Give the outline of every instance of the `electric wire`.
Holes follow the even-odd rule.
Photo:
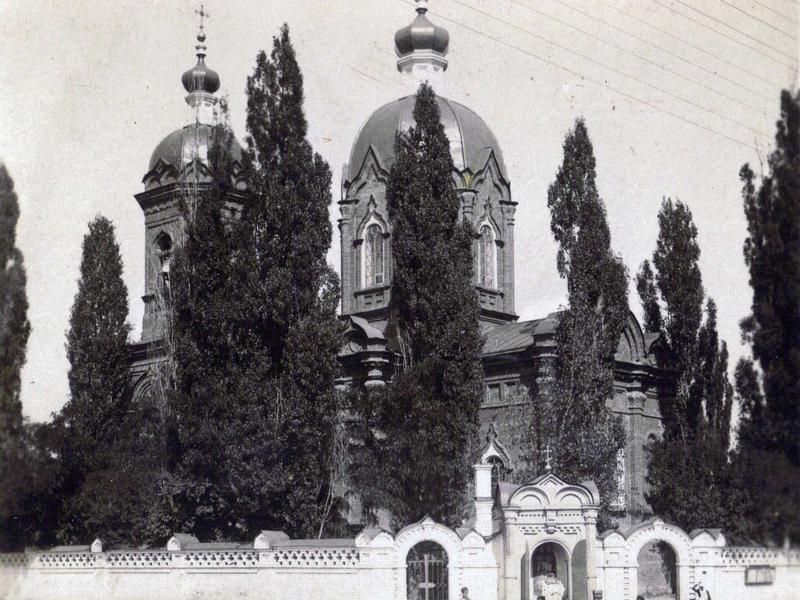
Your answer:
[[[510,43],[505,40],[489,34],[457,20],[437,12],[429,12],[439,18],[465,30],[493,41],[501,45],[517,51],[534,59],[599,86],[604,87],[628,99],[658,111],[724,139],[725,139],[751,151],[757,151],[756,147],[730,135],[719,131],[679,114],[664,108],[603,82],[584,75],[570,68],[540,56],[526,49]],[[413,0],[399,0],[411,6],[417,6]]]
[[[769,6],[763,3],[758,0],[751,0],[754,4],[758,5],[767,10],[791,23],[796,26],[798,23],[797,19],[793,19]],[[793,1],[792,4],[796,4]]]
[[[764,112],[763,109],[728,95],[705,83],[692,78],[641,55],[631,51],[617,44],[610,42],[591,32],[570,24],[556,17],[550,15],[530,6],[519,0],[511,0],[511,2],[523,7],[544,17],[552,20],[592,38],[617,50],[700,87],[706,90],[718,95],[727,100],[738,104],[748,109],[759,112]],[[582,14],[592,17],[586,13]]]
[[[786,67],[795,68],[796,64],[788,64],[764,52],[758,48],[750,45],[715,28],[701,21],[683,13],[670,6],[668,6],[658,0],[652,0],[650,1],[678,14],[689,20],[698,24],[742,46],[758,53],[762,55],[776,63]],[[692,11],[702,15],[730,29],[771,49],[781,55],[793,61],[797,60],[796,58],[783,52],[756,38],[726,23],[680,0],[673,0]]]
[[[749,87],[734,79],[729,78],[714,70],[690,60],[679,54],[657,44],[645,38],[636,35],[619,26],[584,11],[561,0],[554,0],[559,4],[568,8],[584,16],[615,30],[636,40],[641,43],[646,44],[687,64],[725,81],[765,100],[771,100],[773,97]],[[651,25],[642,20],[642,23],[667,35],[672,35],[667,32]],[[610,5],[609,6],[631,18],[635,18]],[[676,36],[671,36],[680,41],[684,41]],[[718,58],[712,54],[709,55],[713,57]],[[766,80],[763,80],[768,83],[772,83]],[[696,49],[702,50],[696,46]]]
[[[769,22],[755,15],[746,11],[727,0],[719,0],[724,4],[754,20],[772,29],[793,40],[796,40],[797,36],[796,34],[791,34]]]
[[[668,90],[647,82],[631,74],[604,63],[594,58],[577,51],[571,48],[548,39],[525,28],[472,6],[461,0],[450,0],[453,2],[484,16],[550,44],[615,73],[684,103],[715,116],[718,118],[748,130],[757,135],[766,136],[764,132],[750,126],[737,120],[717,112],[689,99],[683,97]]]
[[[617,7],[605,0],[600,0],[610,8],[623,15],[667,36],[680,42],[729,66],[739,70],[751,77],[759,80],[769,85],[775,85],[774,82],[764,77],[760,74],[750,70],[740,64],[735,63],[706,49],[680,37],[670,32],[659,28],[644,20]],[[672,11],[677,14],[681,14],[676,11]]]

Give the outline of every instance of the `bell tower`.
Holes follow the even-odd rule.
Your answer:
[[[145,265],[144,311],[141,341],[132,346],[131,368],[134,381],[143,381],[154,362],[158,362],[163,354],[161,347],[165,330],[166,304],[169,300],[171,259],[175,248],[181,244],[185,229],[185,207],[188,202],[200,201],[214,183],[209,162],[209,150],[225,143],[224,150],[231,154],[232,192],[228,203],[231,213],[235,214],[245,198],[241,162],[242,149],[225,125],[221,122],[217,111],[218,101],[216,94],[220,87],[220,76],[205,64],[206,53],[204,19],[209,16],[202,7],[198,13],[201,19],[196,47],[196,65],[182,74],[181,81],[186,94],[185,101],[189,107],[185,125],[173,131],[158,144],[151,155],[147,171],[143,178],[144,190],[134,196],[144,215],[145,229],[144,252]]]

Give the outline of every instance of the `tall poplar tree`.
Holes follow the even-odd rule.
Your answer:
[[[259,53],[253,75],[248,78],[247,149],[244,161],[250,199],[242,218],[244,246],[241,263],[245,302],[260,309],[248,319],[248,328],[259,336],[270,362],[270,375],[275,383],[281,411],[279,467],[284,476],[278,512],[287,531],[295,535],[323,535],[327,500],[332,492],[332,450],[339,403],[333,386],[337,375],[341,328],[336,315],[339,299],[339,278],[325,259],[333,237],[328,210],[331,202],[331,168],[307,141],[308,126],[303,109],[304,95],[302,75],[286,24],[273,40],[271,56]]]
[[[282,529],[294,537],[325,535],[331,492],[331,456],[338,405],[334,389],[340,328],[335,312],[338,304],[338,278],[325,261],[332,234],[329,218],[331,169],[309,144],[304,113],[302,78],[286,26],[273,41],[272,54],[259,53],[253,75],[248,79],[247,148],[243,158],[247,186],[242,214],[234,221],[227,217],[226,202],[231,190],[224,145],[212,169],[214,182],[199,198],[182,247],[177,253],[172,276],[178,381],[176,397],[177,465],[174,478],[178,525],[205,540],[248,537],[263,529]]]
[[[19,205],[13,182],[5,166],[0,163],[0,550],[17,548],[22,541],[22,526],[20,520],[25,494],[29,486],[25,433],[25,429],[20,398],[20,373],[25,360],[26,345],[30,331],[30,324],[27,317],[26,277],[22,254],[16,246],[16,228],[19,216]]]
[[[70,397],[59,418],[63,433],[61,457],[65,480],[64,489],[65,500],[62,509],[62,538],[72,542],[97,533],[85,531],[83,521],[73,508],[73,496],[80,496],[82,487],[89,473],[107,468],[109,452],[119,434],[130,398],[128,363],[128,339],[131,327],[128,323],[128,294],[122,278],[123,266],[112,223],[106,217],[98,216],[91,222],[83,241],[78,290],[72,308],[66,346],[70,369],[68,373]]]
[[[751,345],[753,360],[743,359],[737,367],[737,390],[741,400],[737,470],[748,490],[740,505],[747,508],[742,520],[750,537],[766,542],[781,543],[786,536],[797,542],[800,538],[800,521],[796,508],[800,500],[800,339],[800,97],[784,90],[781,95],[781,116],[777,124],[776,145],[768,160],[768,172],[759,179],[747,164],[739,171],[743,184],[744,210],[748,225],[748,233],[744,246],[745,261],[748,267],[753,295],[751,313],[741,323],[743,337]]]
[[[470,475],[472,445],[477,435],[477,416],[483,394],[483,374],[480,356],[483,341],[479,326],[479,305],[473,282],[473,226],[459,218],[460,202],[452,182],[453,162],[434,91],[426,83],[418,89],[413,113],[415,125],[406,132],[398,132],[395,144],[396,160],[391,169],[386,195],[392,228],[393,281],[392,286],[393,317],[391,327],[399,342],[402,368],[386,391],[380,395],[374,424],[381,435],[373,440],[375,468],[361,474],[362,492],[368,500],[390,510],[397,524],[412,522],[428,514],[436,520],[457,526],[464,516],[464,500]]]
[[[659,233],[651,263],[645,260],[637,276],[637,288],[645,315],[645,326],[648,331],[661,334],[671,350],[671,360],[666,366],[674,371],[676,379],[675,404],[663,412],[665,428],[662,438],[648,446],[648,489],[645,496],[653,511],[689,530],[727,521],[726,498],[729,486],[728,455],[733,389],[727,378],[727,347],[718,337],[716,318],[717,310],[713,299],[707,300],[705,323],[703,319],[704,292],[699,264],[700,250],[697,240],[698,231],[688,204],[667,198],[663,201],[658,215]]]
[[[613,253],[604,204],[597,190],[593,149],[584,120],[577,120],[574,129],[568,132],[563,145],[563,162],[548,190],[548,203],[551,213],[551,229],[558,244],[557,266],[560,275],[567,280],[568,305],[562,316],[556,333],[557,351],[552,373],[552,385],[545,393],[558,398],[558,402],[548,403],[556,413],[546,418],[556,425],[549,435],[546,427],[540,436],[537,455],[539,464],[546,444],[550,444],[554,453],[554,466],[560,473],[574,480],[593,479],[598,484],[604,504],[603,516],[607,518],[607,510],[618,496],[617,452],[623,447],[623,434],[620,423],[612,414],[607,404],[613,395],[615,353],[628,316],[627,272],[620,258]]]
[[[648,446],[648,470],[646,478],[650,487],[645,495],[654,513],[688,530],[716,525],[729,526],[731,520],[729,499],[732,489],[731,473],[728,459],[731,427],[731,413],[734,391],[728,379],[728,351],[724,341],[720,342],[717,330],[716,306],[712,298],[706,304],[706,320],[698,330],[696,344],[692,351],[693,361],[685,390],[678,390],[690,399],[677,409],[685,411],[676,417],[685,423],[681,435],[676,428],[666,428],[663,438]]]

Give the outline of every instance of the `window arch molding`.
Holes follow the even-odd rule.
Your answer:
[[[388,241],[389,235],[387,224],[380,214],[376,210],[376,202],[371,198],[368,207],[368,212],[358,229],[358,234],[355,241],[355,249],[358,254],[359,271],[358,278],[359,288],[363,290],[388,285],[389,275],[390,258]]]
[[[499,234],[497,228],[487,216],[480,221],[476,229],[478,237],[478,248],[476,262],[477,281],[480,286],[490,289],[498,289],[499,257]]]

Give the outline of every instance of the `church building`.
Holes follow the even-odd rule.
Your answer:
[[[492,423],[535,388],[541,366],[554,355],[559,312],[520,322],[515,309],[515,214],[517,203],[511,192],[512,173],[508,173],[500,144],[487,123],[469,107],[436,94],[454,165],[453,180],[461,202],[461,216],[474,225],[474,285],[480,301],[480,323],[486,339],[482,357],[486,378],[486,396],[480,413],[485,458],[506,472],[514,469],[514,450],[497,437]],[[340,354],[342,387],[378,387],[390,382],[398,349],[386,332],[392,301],[392,224],[387,211],[386,188],[393,161],[395,134],[413,125],[414,94],[410,94],[379,107],[366,119],[355,139],[342,173],[339,226],[341,253],[341,316],[346,326]],[[198,63],[182,76],[190,115],[189,124],[172,132],[156,146],[143,179],[144,190],[135,196],[145,217],[145,308],[142,339],[131,347],[131,371],[137,397],[152,388],[165,353],[168,331],[161,292],[168,283],[170,252],[179,241],[184,224],[179,205],[188,183],[198,191],[209,185],[208,155],[220,81],[218,74],[205,65],[205,36],[201,29],[197,49]],[[674,399],[675,376],[657,359],[667,351],[657,334],[645,334],[631,312],[617,349],[614,393],[608,404],[622,420],[626,434],[625,450],[619,457],[624,490],[617,503],[630,523],[648,512],[645,500],[645,444],[663,433],[662,417]],[[418,0],[413,22],[397,31],[394,41],[398,70],[410,80],[409,90],[426,80],[436,89],[448,68],[449,32],[429,19],[425,0]],[[237,180],[228,205],[234,213],[244,200],[244,183]],[[236,165],[234,179],[241,171],[241,148],[235,141],[231,149]],[[544,199],[522,198],[522,202],[536,202]]]

